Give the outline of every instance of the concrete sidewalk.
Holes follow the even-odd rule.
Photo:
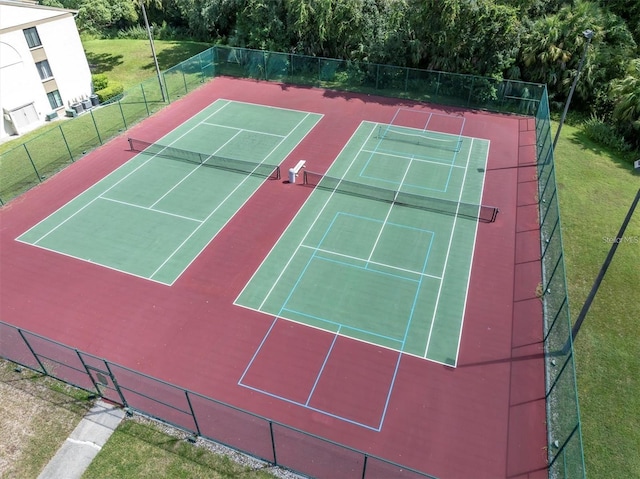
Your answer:
[[[125,416],[125,411],[103,401],[99,400],[96,404],[84,417],[40,474],[37,479],[79,479]]]

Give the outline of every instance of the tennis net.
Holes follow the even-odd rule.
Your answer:
[[[488,223],[495,222],[499,211],[496,207],[458,202],[402,192],[398,191],[340,179],[304,170],[303,184],[309,186],[322,189],[403,206],[472,219]]]
[[[217,168],[250,175],[254,175],[274,179],[280,179],[280,167],[276,165],[248,161],[206,154],[163,145],[156,143],[151,143],[138,139],[130,138],[128,139],[131,151],[143,152],[143,153],[200,165],[204,166]]]
[[[414,133],[402,130],[392,128],[391,125],[378,126],[377,138],[381,139],[408,143],[443,150],[457,152],[461,150],[463,141],[460,137],[453,139],[441,138],[423,133]]]

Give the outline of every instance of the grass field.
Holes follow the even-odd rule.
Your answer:
[[[640,280],[640,208],[628,226],[624,241],[620,245],[575,342],[579,393],[586,463],[588,477],[628,478],[640,476],[640,321],[640,304],[637,291]],[[633,172],[629,162],[593,143],[576,127],[565,125],[556,152],[557,175],[571,311],[574,321],[580,311],[634,197],[640,186],[640,175]]]
[[[18,368],[8,361],[0,360],[0,478],[35,478],[48,462],[92,405],[88,393],[65,385],[60,382],[40,375],[23,368]]]
[[[142,81],[156,75],[155,67],[151,53],[149,40],[113,39],[93,39],[83,38],[82,42],[92,74],[105,73],[109,79],[120,82],[124,85],[125,90],[135,86]],[[171,41],[153,40],[160,70],[164,71],[185,60],[211,47],[208,43],[185,41]]]

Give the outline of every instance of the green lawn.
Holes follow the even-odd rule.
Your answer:
[[[640,303],[637,290],[640,285],[640,208],[638,208],[627,229],[624,241],[620,245],[582,327],[575,344],[585,456],[588,478],[623,478],[640,477],[640,362]],[[580,311],[632,201],[640,185],[640,175],[633,172],[629,161],[593,143],[576,127],[565,125],[556,150],[556,163],[563,235],[572,317],[574,321]]]
[[[156,71],[148,40],[110,39],[83,39],[83,44],[89,65],[93,74],[101,73],[106,74],[109,79],[122,83],[126,90],[155,75]],[[211,47],[212,46],[206,43],[187,41],[171,41],[153,40],[160,70],[164,71],[185,60]]]
[[[276,477],[268,472],[269,465],[254,461],[249,465],[243,465],[226,455],[214,453],[202,445],[193,445],[185,441],[184,434],[168,435],[159,429],[159,424],[146,420],[129,420],[122,422],[83,475],[82,479],[126,479],[130,478],[143,479],[169,478],[176,479],[229,479],[233,478],[266,479]]]

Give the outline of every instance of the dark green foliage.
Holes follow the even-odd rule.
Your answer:
[[[612,125],[594,115],[583,123],[583,131],[590,139],[599,144],[613,149],[620,152],[625,152],[631,149],[630,145],[626,143],[624,137],[621,136]]]
[[[121,83],[112,81],[104,88],[95,92],[98,96],[101,104],[120,95],[123,93],[124,89],[123,85]]]
[[[548,84],[550,104],[558,111],[564,106],[587,44],[583,31],[589,28],[596,33],[586,51],[586,56],[570,110],[609,119],[628,140],[638,137],[638,76],[628,75],[628,64],[639,57],[637,41],[640,36],[640,0],[613,0],[606,2],[591,0],[221,0],[145,0],[147,13],[157,39],[195,39],[241,47],[348,60],[354,64],[373,63],[479,75],[498,80],[505,78]],[[76,21],[82,31],[103,33],[108,31],[120,38],[146,39],[139,1],[126,0],[41,0],[81,10]],[[345,76],[369,84],[372,77],[392,89],[403,86],[404,79],[395,77],[392,68],[377,77],[360,68],[332,72],[330,62],[321,73],[326,82],[343,81]],[[245,58],[254,78],[279,78],[301,66],[285,64],[276,57],[267,63]],[[497,93],[490,79],[485,84],[463,87],[481,103],[494,101]]]
[[[92,79],[93,87],[95,91],[101,90],[107,87],[109,81],[106,75],[104,74],[94,74],[96,75],[92,75]]]

